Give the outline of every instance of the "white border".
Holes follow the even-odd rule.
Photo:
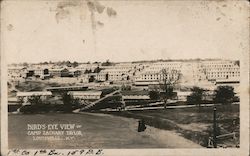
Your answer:
[[[137,156],[141,155],[148,156],[153,156],[157,155],[161,156],[166,155],[181,155],[185,156],[202,155],[232,155],[236,156],[241,155],[239,156],[249,155],[249,95],[250,91],[249,84],[249,45],[247,45],[246,51],[242,56],[240,62],[240,69],[241,67],[240,73],[241,77],[240,82],[240,90],[241,88],[240,97],[240,147],[238,150],[237,148],[233,149],[228,148],[224,149],[183,149],[179,148],[173,149],[117,149],[104,149],[104,155],[115,155],[126,156],[124,155]],[[5,43],[3,41],[4,33],[5,32],[1,31],[1,151],[3,156],[7,155],[8,149],[8,130],[7,93],[7,65],[6,63],[4,47]],[[1,5],[1,29],[4,25],[5,27],[4,18],[5,17],[3,9],[4,4],[2,0]],[[65,149],[63,150],[56,150],[61,152],[66,153],[70,150],[69,149]],[[248,31],[248,37],[249,35],[249,29]],[[28,150],[31,151],[36,151],[34,150]]]

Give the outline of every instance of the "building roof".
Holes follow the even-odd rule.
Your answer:
[[[223,79],[216,79],[216,83],[239,83],[240,80],[239,77],[235,77],[237,78]]]
[[[65,68],[51,68],[53,69],[49,69],[49,71],[61,71]]]
[[[65,87],[50,87],[45,89],[48,90],[52,90],[65,89],[84,89],[89,87],[85,86],[67,86]]]
[[[49,91],[44,91],[38,92],[40,91],[36,91],[34,92],[17,92],[17,97],[28,96],[48,96],[53,94]]]
[[[98,91],[93,90],[89,91],[71,91],[67,93],[70,94],[74,96],[90,95],[94,95],[99,96],[102,94],[102,91]]]

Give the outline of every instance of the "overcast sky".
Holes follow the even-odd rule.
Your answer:
[[[248,18],[247,1],[235,2],[237,1],[219,2],[213,1],[209,2],[199,1],[136,1],[107,1],[93,2],[88,6],[86,1],[34,1],[30,0],[22,1],[12,1],[2,2],[3,11],[2,14],[2,48],[8,63],[54,61],[65,60],[86,62],[87,61],[104,61],[108,59],[112,61],[130,61],[141,60],[164,59],[208,58],[220,58],[239,59],[243,52],[247,52],[248,38]]]

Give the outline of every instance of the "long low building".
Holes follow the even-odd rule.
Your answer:
[[[134,84],[136,86],[145,86],[154,85],[158,85],[161,83],[158,81],[135,81]]]
[[[48,98],[50,96],[52,96],[52,92],[48,91],[35,91],[33,92],[17,92],[17,96],[16,94],[17,99],[21,99],[23,100],[23,104],[27,104],[30,102],[28,102],[30,97],[36,96],[40,96],[42,100],[44,100]]]
[[[73,96],[73,98],[77,98],[81,100],[97,100],[101,98],[102,92],[103,91],[95,91],[93,90],[89,91],[71,91],[67,93]]]
[[[150,100],[149,92],[147,91],[122,91],[121,94],[122,94],[122,98],[125,100]]]
[[[52,92],[48,91],[44,91],[38,92],[40,91],[36,91],[32,92],[17,92],[17,97],[24,97],[39,96],[51,96],[52,94]]]

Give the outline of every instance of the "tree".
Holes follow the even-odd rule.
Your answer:
[[[234,62],[236,63],[235,64],[239,66],[240,66],[240,61],[238,60]]]
[[[62,95],[62,99],[64,106],[64,111],[68,113],[71,112],[72,112],[72,106],[73,100],[74,100],[72,95],[71,95],[66,92],[65,91]]]
[[[72,65],[74,68],[78,66],[80,64],[78,62],[74,61],[72,64]]]
[[[166,109],[167,103],[168,100],[174,97],[174,95],[175,95],[173,91],[174,87],[174,83],[178,80],[176,79],[175,79],[173,75],[177,73],[177,71],[176,70],[172,70],[169,72],[168,73],[166,69],[162,69],[162,72],[161,70],[163,84],[161,85],[160,85],[163,91],[163,95],[162,93],[161,96],[164,102],[164,109]]]
[[[25,67],[28,67],[28,63],[26,62],[25,61],[22,65]]]
[[[150,91],[149,94],[151,100],[158,100],[160,97],[160,95],[158,91]]]
[[[162,96],[164,103],[164,109],[166,109],[168,100],[174,97],[173,87],[172,84],[166,84],[165,87],[164,91],[162,95]]]
[[[42,101],[41,96],[33,96],[35,95],[32,96],[28,98],[28,102],[32,105],[38,105],[42,104]]]
[[[97,67],[94,69],[94,73],[98,73],[102,70],[98,67]]]
[[[88,72],[87,68],[84,72],[84,74],[87,74]]]
[[[124,83],[121,87],[122,92],[123,91],[127,91],[131,90],[131,86],[129,85],[124,85]]]
[[[95,77],[94,76],[90,76],[89,81],[90,82],[94,82],[95,81]]]
[[[108,60],[110,59],[106,60],[106,62],[102,63],[102,66],[109,66],[113,64]]]
[[[90,69],[88,70],[87,68],[84,72],[84,74],[87,74],[92,72],[92,70]]]
[[[234,90],[234,88],[230,86],[218,86],[216,90],[215,91],[215,96],[214,101],[217,103],[227,104],[231,104],[233,101],[235,95]]]
[[[202,88],[196,87],[194,87],[191,89],[192,93],[189,97],[188,95],[187,101],[188,103],[192,103],[198,106],[200,110],[200,104],[201,104],[204,91]]]
[[[71,67],[72,65],[70,61],[66,61],[65,63],[67,67]]]

